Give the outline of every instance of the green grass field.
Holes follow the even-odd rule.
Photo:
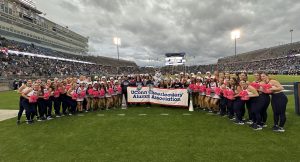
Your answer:
[[[300,161],[300,117],[294,113],[294,97],[290,95],[287,112],[286,133],[275,133],[270,130],[273,122],[271,107],[269,110],[268,128],[258,132],[252,130],[247,125],[239,126],[234,124],[226,118],[210,115],[203,111],[195,112],[190,112],[186,109],[162,107],[156,106],[149,109],[142,106],[138,107],[130,108],[126,110],[113,110],[85,113],[84,116],[77,116],[65,117],[49,121],[37,123],[30,125],[23,124],[16,126],[16,119],[12,119],[0,122],[0,161],[105,161],[109,162],[122,161],[151,161],[155,162],[166,161],[243,161]],[[18,109],[18,95],[12,91],[0,93],[0,109]],[[147,114],[145,117],[139,114]],[[192,115],[182,115],[187,113]],[[125,114],[123,117],[119,114]],[[160,114],[169,114],[168,116]]]
[[[280,82],[284,83],[293,82],[300,82],[300,76],[296,76],[284,75],[270,75],[271,78],[275,79]],[[251,81],[255,80],[254,79],[254,76],[252,75],[247,76],[250,78],[247,78]]]

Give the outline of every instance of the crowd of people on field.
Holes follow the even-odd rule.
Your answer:
[[[130,106],[136,105],[127,102],[127,87],[139,87],[144,86],[175,89],[180,88],[186,88],[190,94],[189,97],[195,109],[222,116],[232,120],[235,124],[242,125],[246,123],[254,130],[261,130],[266,127],[267,117],[267,110],[271,102],[273,112],[274,126],[272,127],[273,131],[280,132],[285,132],[284,127],[286,120],[285,112],[288,100],[286,96],[283,92],[284,88],[279,82],[273,79],[266,73],[254,73],[255,81],[249,81],[246,72],[234,74],[216,71],[212,74],[208,72],[202,75],[201,72],[188,74],[163,75],[157,71],[155,75],[147,74],[134,74],[130,75],[89,77],[84,76],[63,78],[61,79],[55,78],[52,80],[44,80],[38,79],[34,81],[28,80],[19,87],[18,91],[20,95],[20,109],[17,123],[20,124],[24,109],[26,113],[26,123],[31,124],[35,121],[51,120],[59,117],[79,114],[85,112],[106,110],[120,108],[124,101]]]

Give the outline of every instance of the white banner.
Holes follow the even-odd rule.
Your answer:
[[[128,101],[128,102],[133,103],[146,103],[150,102],[150,100],[149,87],[140,87],[142,88],[134,87],[127,87]]]
[[[150,103],[162,105],[177,106],[182,106],[187,107],[188,105],[188,94],[187,89],[166,89],[154,88],[144,87],[140,88],[134,87],[129,87],[127,88],[128,96],[128,102],[131,103]]]

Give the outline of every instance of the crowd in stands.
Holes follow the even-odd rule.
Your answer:
[[[91,62],[95,64],[76,63],[60,60],[28,56],[14,54],[4,55],[2,51],[0,51],[0,69],[1,67],[0,76],[2,78],[20,78],[17,76],[43,77],[54,77],[88,75],[104,75],[123,74],[127,75],[129,74],[148,73],[150,74],[159,68],[151,67],[139,67],[133,62],[121,60],[119,63],[116,59],[102,57],[73,55],[65,53],[59,52],[36,46],[33,44],[27,44],[0,38],[0,48],[5,48],[12,50],[57,57],[65,58],[82,61]],[[244,71],[248,73],[252,73],[256,71],[262,71],[274,74],[279,74],[300,75],[300,57],[295,54],[300,54],[300,46],[298,42],[291,45],[281,46],[249,52],[245,54],[237,55],[237,57],[231,57],[220,59],[217,64],[190,66],[166,66],[159,69],[163,74],[175,74],[183,71],[189,73],[195,73],[199,72],[204,73],[208,71],[217,71],[239,72]],[[275,51],[276,48],[279,51]]]
[[[266,48],[252,51],[240,54],[239,54],[236,56],[231,56],[222,58],[218,60],[218,64],[224,64],[230,62],[249,62],[263,60],[267,60],[271,58],[279,58],[292,56],[295,54],[300,54],[300,42],[294,42],[296,43],[282,45],[269,48]]]
[[[64,58],[82,61],[91,62],[105,66],[119,66],[117,59],[99,56],[77,55],[70,54],[62,52],[56,51],[46,48],[41,47],[34,44],[28,44],[10,40],[0,37],[0,47],[5,47],[11,50],[24,52],[28,52],[30,53],[44,55],[56,57]],[[122,60],[120,60],[121,65],[124,66],[137,66],[134,62],[130,61]]]
[[[11,54],[1,58],[0,67],[1,68],[0,72],[0,76],[4,78],[12,77],[17,76],[24,76],[39,77],[43,76],[50,77],[72,76],[87,75],[91,75],[116,74],[118,70],[118,67],[109,66],[105,66],[94,64],[75,63],[73,62],[57,60],[44,58],[27,56],[19,55],[11,55]],[[134,67],[120,67],[120,72],[128,74],[133,72]]]

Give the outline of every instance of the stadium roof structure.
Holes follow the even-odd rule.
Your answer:
[[[168,57],[183,57],[187,54],[184,52],[180,52],[182,53],[166,53],[165,56]]]
[[[34,1],[30,0],[13,0],[14,2],[19,3],[24,6],[24,7],[29,9],[37,13],[37,14],[41,14],[44,12],[42,12],[36,8],[35,3]]]

